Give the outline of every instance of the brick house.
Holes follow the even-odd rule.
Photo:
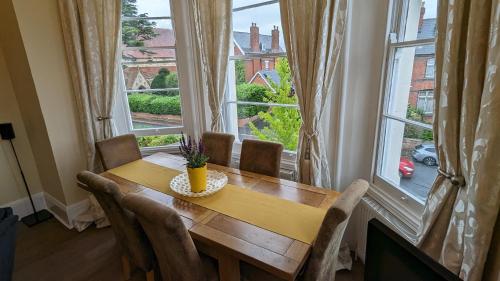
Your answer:
[[[233,31],[234,53],[235,56],[242,55],[277,53],[283,52],[283,50],[279,44],[279,30],[277,26],[274,26],[271,35],[260,34],[259,29],[256,23],[252,23],[248,32]],[[245,80],[249,83],[253,83],[270,86],[266,79],[273,79],[273,82],[277,76],[279,81],[279,77],[275,70],[275,58],[254,58],[249,60],[245,60]]]
[[[435,49],[434,45],[416,47],[409,97],[409,104],[415,108],[421,110],[424,114],[425,121],[430,121],[432,118],[434,99],[434,81]],[[417,40],[422,39],[434,38],[436,34],[436,19],[434,18],[422,19],[426,9],[422,6],[420,16],[419,27],[417,36]]]

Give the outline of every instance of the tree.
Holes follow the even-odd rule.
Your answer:
[[[235,61],[235,67],[236,81],[236,85],[246,83],[245,72],[245,65],[243,61],[239,60]]]
[[[171,72],[167,69],[165,68],[161,68],[151,83],[151,89],[159,89],[174,88],[178,88],[178,77],[176,72]],[[175,96],[179,94],[178,90],[170,90],[166,91],[157,91],[153,92],[154,94],[166,96]]]
[[[266,125],[262,129],[258,129],[253,122],[249,124],[252,133],[258,138],[262,140],[268,140],[282,143],[287,150],[296,150],[298,143],[299,131],[302,123],[299,110],[295,108],[285,107],[272,107],[270,111],[266,112],[259,112],[258,117],[264,121]],[[280,84],[278,85],[271,80],[269,80],[273,90],[266,91],[264,100],[269,103],[288,104],[297,104],[297,98],[292,89],[292,77],[288,62],[285,58],[279,58],[276,62],[276,70],[280,78]]]
[[[122,41],[126,46],[131,47],[140,47],[145,45],[143,41],[152,39],[158,35],[154,31],[155,25],[156,27],[156,22],[143,19],[135,19],[133,20],[127,20],[122,22]],[[138,14],[137,4],[137,0],[122,0],[122,17],[147,17],[147,13]]]
[[[246,101],[261,102],[265,102],[266,93],[268,90],[268,88],[262,85],[254,84],[243,83],[236,86],[237,97],[238,101]],[[256,116],[260,111],[266,111],[270,108],[266,106],[250,105],[238,105],[237,110],[238,118],[246,118]]]

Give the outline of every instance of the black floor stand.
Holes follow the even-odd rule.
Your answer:
[[[22,222],[29,227],[31,227],[47,220],[53,217],[51,213],[44,209],[39,211],[36,211],[35,206],[24,175],[23,171],[21,166],[16,152],[11,139],[9,139],[13,151],[20,171],[26,190],[28,194],[31,205],[33,210],[33,214],[26,216],[22,218],[21,219]]]

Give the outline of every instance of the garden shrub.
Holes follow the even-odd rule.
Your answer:
[[[264,86],[256,84],[248,84],[244,83],[237,86],[236,90],[237,94],[237,100],[240,101],[266,102],[264,99],[268,90],[268,88]],[[247,118],[258,115],[259,112],[264,112],[268,111],[269,107],[265,106],[247,105],[239,105],[237,110],[238,114],[238,118]]]
[[[152,147],[163,146],[176,143],[179,141],[180,137],[179,135],[161,135],[159,136],[145,136],[137,137],[137,140],[140,147]]]
[[[161,96],[153,94],[135,93],[128,96],[129,105],[131,112],[140,112],[153,114],[160,115],[181,115],[180,99],[180,95],[174,96]]]

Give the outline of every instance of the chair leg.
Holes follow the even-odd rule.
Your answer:
[[[152,269],[151,271],[146,272],[146,281],[154,281],[155,279],[155,273]]]
[[[129,258],[124,255],[123,254],[121,258],[122,264],[123,273],[124,277],[124,280],[129,280],[131,276],[131,270]]]

